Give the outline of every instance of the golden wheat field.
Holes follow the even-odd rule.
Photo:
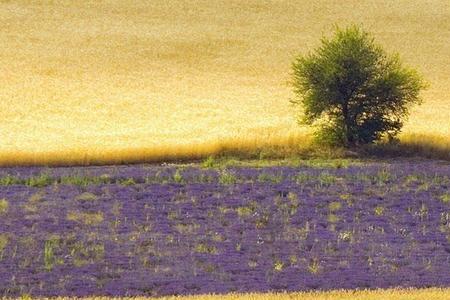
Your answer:
[[[294,96],[289,84],[291,64],[295,56],[306,53],[316,47],[321,36],[332,31],[335,24],[344,25],[351,23],[363,24],[387,50],[399,52],[406,63],[417,68],[426,78],[431,87],[423,94],[425,103],[413,111],[402,138],[413,143],[428,140],[450,150],[450,2],[445,0],[345,1],[328,0],[324,1],[206,0],[181,1],[95,0],[74,1],[70,0],[0,0],[0,120],[0,164],[55,164],[116,162],[184,157],[196,157],[214,153],[224,148],[253,148],[266,145],[305,146],[308,142],[309,129],[297,126],[293,109],[288,101]]]
[[[157,298],[155,299],[164,300],[248,300],[446,300],[450,299],[450,289],[428,288],[430,289],[409,289],[405,290],[393,289],[383,290],[363,291],[342,291],[320,292],[281,293],[265,293],[214,295],[184,296],[173,296]],[[115,298],[93,297],[86,300],[110,300]],[[150,300],[156,298],[148,298],[137,297],[133,298],[127,298],[131,300]],[[59,300],[65,300],[69,298],[56,298]],[[116,298],[117,299],[128,299],[126,298]]]

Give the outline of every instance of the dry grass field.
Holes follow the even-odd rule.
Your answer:
[[[246,300],[450,300],[450,289],[443,289],[431,288],[429,289],[419,289],[401,290],[395,289],[367,291],[342,291],[320,292],[291,293],[277,294],[271,293],[249,294],[208,295],[190,296],[173,296],[156,298],[160,300]],[[115,298],[97,297],[85,299],[88,300],[110,300]],[[127,298],[131,300],[150,300],[154,298]],[[58,300],[65,300],[69,298],[58,298]],[[126,298],[116,298],[119,299],[128,299]]]
[[[362,23],[388,51],[398,51],[406,63],[416,67],[428,80],[430,87],[424,94],[425,104],[413,111],[402,137],[406,143],[430,143],[450,150],[450,2],[443,0],[330,1],[200,0],[183,1],[93,0],[78,1],[66,0],[0,0],[0,165],[27,164],[114,163],[133,160],[204,156],[228,148],[251,149],[269,144],[289,147],[308,144],[308,129],[298,127],[289,100],[293,95],[289,84],[291,63],[296,55],[309,51],[317,45],[321,36],[330,32],[335,24]]]

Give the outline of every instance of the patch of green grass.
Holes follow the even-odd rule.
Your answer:
[[[73,185],[82,186],[84,187],[90,185],[110,184],[112,182],[110,177],[108,174],[104,174],[98,177],[92,177],[80,175],[73,175],[65,176],[61,177],[58,181],[58,183],[65,185]]]
[[[346,168],[355,165],[361,165],[365,162],[359,159],[335,158],[322,157],[324,158],[316,157],[312,158],[295,155],[291,155],[283,157],[265,157],[258,156],[258,158],[250,158],[229,155],[213,158],[208,158],[200,164],[204,167],[208,166],[216,168],[236,167],[254,167],[258,168],[278,166],[309,167],[307,168],[335,168],[333,169]]]
[[[243,206],[238,206],[240,207],[235,208],[236,213],[241,217],[245,217],[249,216],[256,211],[258,207],[258,203],[255,201],[250,201],[247,205]]]
[[[375,215],[380,216],[382,216],[384,213],[384,209],[385,211],[384,207],[380,206],[376,206],[374,209],[374,211]]]
[[[180,184],[184,182],[184,179],[181,173],[180,169],[177,169],[173,176],[173,178],[174,182]]]
[[[71,221],[75,221],[86,225],[90,225],[94,226],[98,225],[103,222],[104,218],[102,212],[85,212],[69,211],[67,215],[67,220]]]
[[[97,196],[91,193],[87,192],[83,192],[83,193],[75,197],[75,200],[82,202],[89,202],[97,200],[98,198]]]
[[[121,185],[128,186],[135,185],[136,183],[134,179],[135,178],[127,178],[125,179],[120,179],[118,183]]]
[[[25,180],[25,185],[32,187],[43,187],[51,185],[51,184],[56,181],[48,174],[46,173],[41,173],[40,175],[31,177]]]
[[[284,266],[283,262],[280,260],[276,259],[274,262],[274,263],[273,267],[275,271],[279,272],[283,270]]]
[[[200,225],[196,224],[190,224],[180,223],[175,225],[175,228],[179,233],[184,234],[193,234],[197,232],[197,231],[200,227]]]
[[[63,259],[55,257],[55,251],[59,248],[60,244],[60,237],[55,235],[50,237],[45,241],[44,248],[44,267],[46,271],[51,271],[56,264],[62,264],[64,263]]]
[[[65,185],[69,185],[86,186],[89,184],[89,180],[88,178],[83,176],[72,175],[70,176],[66,176],[62,177],[59,179],[59,183]]]
[[[308,266],[308,271],[313,274],[318,274],[321,270],[322,268],[318,259],[312,259]]]
[[[219,179],[219,183],[223,185],[229,185],[237,183],[237,178],[234,174],[229,171],[225,169],[220,172]]]
[[[247,206],[241,206],[236,208],[236,213],[237,211],[238,216],[242,217],[246,217],[251,215],[254,212],[253,209]]]
[[[44,197],[44,192],[43,190],[39,190],[39,191],[35,193],[29,197],[28,202],[34,204],[41,202],[43,202],[45,200]]]
[[[335,202],[331,202],[328,206],[329,210],[332,212],[334,212],[340,210],[342,207],[342,203],[337,201],[333,201]]]
[[[303,166],[311,168],[335,168],[333,169],[347,168],[351,165],[353,165],[358,163],[360,162],[356,160],[344,159],[335,159],[317,158],[313,158],[315,159],[310,159],[302,160],[300,164]]]
[[[260,229],[264,228],[269,224],[270,218],[270,214],[267,212],[263,212],[260,217],[256,220],[255,224],[255,228]]]
[[[296,265],[298,263],[298,259],[296,255],[294,254],[293,254],[289,256],[289,261],[292,266]]]
[[[319,185],[320,187],[329,186],[335,183],[337,180],[336,176],[333,175],[326,171],[321,173],[320,174],[318,177]]]
[[[0,262],[3,259],[4,251],[9,241],[8,235],[3,233],[1,233],[0,236]]]
[[[12,176],[8,174],[8,175],[1,177],[0,178],[0,186],[4,186],[15,185],[23,184],[24,182],[20,178],[13,176]]]
[[[382,185],[389,183],[393,178],[393,176],[387,169],[383,169],[376,174],[374,179],[377,184]]]
[[[300,185],[306,183],[312,179],[312,176],[305,172],[299,172],[294,178],[295,182]]]
[[[209,156],[201,163],[201,167],[206,168],[214,168],[217,164],[217,163],[213,156]]]
[[[170,220],[175,220],[180,217],[179,216],[179,215],[177,211],[171,211],[169,212],[168,213],[167,218]]]
[[[103,259],[105,252],[104,245],[100,243],[84,243],[81,241],[77,241],[69,246],[70,251],[70,255],[73,259],[73,263],[75,267],[80,267]]]
[[[257,179],[259,182],[274,183],[279,183],[282,181],[283,177],[282,175],[273,175],[263,172],[259,174]]]
[[[419,182],[420,178],[418,175],[414,174],[412,174],[408,175],[405,179],[405,183],[408,184],[415,183]]]
[[[339,232],[338,239],[347,242],[351,241],[352,237],[352,232],[350,231],[341,231],[343,232]]]
[[[327,220],[328,222],[333,224],[339,222],[340,218],[336,215],[331,213],[332,214],[328,214]]]
[[[200,243],[196,245],[195,250],[195,251],[199,253],[210,254],[217,254],[218,252],[216,247],[214,246],[207,245],[206,243]]]
[[[2,199],[0,199],[0,215],[5,214],[7,213],[9,205],[8,201],[4,198]]]
[[[442,202],[446,203],[450,203],[450,193],[446,193],[444,194],[439,197]]]

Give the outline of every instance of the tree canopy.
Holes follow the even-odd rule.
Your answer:
[[[303,107],[303,113],[300,120],[302,124],[316,125],[320,128],[316,133],[316,137],[321,141],[346,146],[352,146],[370,143],[379,140],[384,136],[391,138],[395,137],[400,131],[407,117],[411,104],[418,104],[422,102],[419,93],[426,85],[420,75],[414,70],[403,65],[398,54],[389,55],[376,43],[371,35],[356,25],[352,25],[343,29],[337,27],[334,35],[330,38],[322,37],[320,46],[312,52],[304,56],[297,57],[293,64],[293,84],[296,97],[292,102]]]

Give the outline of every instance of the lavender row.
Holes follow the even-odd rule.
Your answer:
[[[0,178],[17,178],[24,181],[0,186],[0,296],[34,295],[38,296],[137,295],[158,296],[162,295],[262,291],[291,291],[321,289],[450,286],[450,194],[449,185],[450,165],[437,162],[356,165],[345,168],[322,168],[292,167],[203,169],[192,166],[184,168],[177,167],[125,166],[118,167],[33,169],[3,169]],[[36,185],[26,184],[30,178],[42,178],[45,173],[51,184]],[[83,184],[72,184],[80,181],[65,181],[61,178],[91,178]],[[105,182],[95,180],[102,177]]]

